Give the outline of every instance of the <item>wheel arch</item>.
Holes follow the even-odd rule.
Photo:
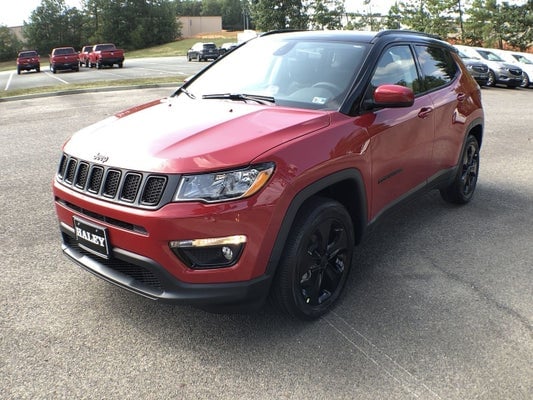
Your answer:
[[[465,145],[468,135],[471,135],[475,137],[478,142],[479,147],[481,148],[482,144],[483,136],[483,121],[479,118],[472,121],[467,130],[467,134],[465,136],[463,146]]]
[[[354,234],[355,244],[360,243],[365,229],[367,225],[367,208],[366,193],[363,179],[361,173],[355,169],[346,169],[324,177],[304,188],[293,198],[286,212],[282,223],[277,235],[266,269],[266,274],[273,276],[276,270],[291,229],[298,213],[309,200],[318,196],[335,200],[342,204],[347,210],[351,217],[354,230]]]

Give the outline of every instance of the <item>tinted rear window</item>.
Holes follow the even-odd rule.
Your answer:
[[[34,57],[38,56],[37,52],[35,51],[26,51],[28,52],[23,52],[19,53],[19,57],[23,58],[24,57]]]
[[[75,53],[75,52],[74,48],[59,48],[61,49],[57,49],[54,51],[54,55],[63,55]]]

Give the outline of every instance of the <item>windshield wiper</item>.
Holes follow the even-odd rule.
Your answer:
[[[263,104],[275,103],[275,99],[271,96],[257,95],[251,94],[229,93],[222,93],[218,94],[207,94],[202,96],[202,99],[225,99],[237,101],[246,101],[248,100],[257,102]]]
[[[181,86],[173,93],[172,97],[175,96],[176,96],[180,93],[182,93],[186,94],[189,98],[194,99],[196,99],[196,96],[190,92],[182,86]]]

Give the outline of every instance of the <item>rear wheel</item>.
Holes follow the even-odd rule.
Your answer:
[[[445,201],[456,204],[465,204],[469,202],[473,196],[477,183],[479,168],[479,145],[477,140],[474,136],[469,135],[464,148],[461,160],[461,164],[453,181],[449,186],[440,190],[441,196]]]
[[[327,312],[338,299],[344,287],[352,261],[354,242],[354,233],[350,215],[342,205],[336,201],[323,198],[316,198],[309,201],[300,211],[291,230],[282,258],[280,262],[271,295],[271,300],[282,310],[292,316],[308,320],[316,319]]]

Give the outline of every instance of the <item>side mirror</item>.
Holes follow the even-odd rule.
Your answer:
[[[396,108],[405,107],[411,107],[414,103],[414,92],[410,88],[398,85],[382,85],[377,87],[373,95],[373,105],[376,107]]]

